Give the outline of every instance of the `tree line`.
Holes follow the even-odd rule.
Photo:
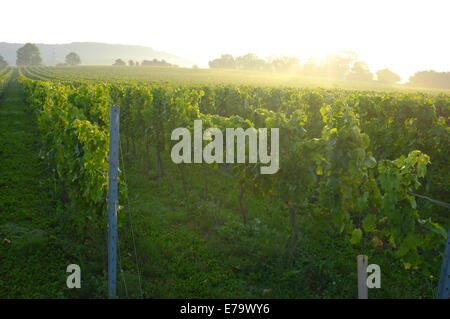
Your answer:
[[[450,89],[450,72],[438,72],[432,70],[428,71],[422,71],[416,72],[414,76],[409,78],[409,85],[417,87],[431,88],[435,88]]]
[[[128,63],[123,60],[119,58],[120,59],[116,59],[112,66],[126,66],[124,65],[133,66],[155,66],[174,67],[178,67],[177,65],[169,63],[163,59],[159,60],[155,58],[152,60],[143,60],[140,64],[139,61],[129,60]]]
[[[401,81],[401,77],[387,68],[379,70],[374,75],[370,70],[366,62],[360,60],[355,52],[349,51],[341,51],[328,54],[323,62],[319,64],[316,59],[311,58],[302,65],[298,58],[285,56],[271,56],[266,60],[260,58],[255,54],[251,53],[241,56],[234,57],[230,54],[223,54],[219,58],[209,61],[209,67],[212,69],[235,69],[261,71],[267,71],[277,73],[284,73],[308,76],[323,77],[340,80],[367,81],[373,81],[376,74],[376,80],[386,84],[395,84]],[[419,71],[409,78],[407,85],[418,87],[450,89],[450,72],[423,71]]]
[[[43,63],[39,48],[34,44],[30,43],[26,43],[25,45],[20,48],[16,51],[16,66],[36,66],[43,65]],[[65,63],[60,63],[57,65],[77,65],[81,64],[81,59],[79,55],[75,52],[71,52],[65,56]],[[8,64],[0,54],[0,66]]]
[[[35,66],[42,65],[43,63],[39,48],[34,44],[30,43],[26,43],[25,45],[17,50],[16,66]],[[128,63],[129,66],[163,66],[178,67],[174,64],[171,64],[164,60],[152,59],[154,60],[145,60],[140,63],[137,61],[129,60]],[[65,63],[58,63],[57,66],[61,66],[68,65],[73,66],[81,64],[81,59],[79,55],[75,52],[71,52],[65,56]],[[113,65],[118,66],[123,65],[127,65],[127,63],[121,59],[116,59]],[[7,65],[7,61],[0,55],[0,67]]]
[[[255,54],[250,53],[242,56],[233,57],[231,54],[223,54],[219,58],[209,61],[209,67],[212,69],[234,69],[266,71],[277,73],[287,73],[308,76],[323,77],[340,80],[367,81],[373,81],[375,77],[368,67],[367,63],[361,60],[355,52],[349,51],[340,51],[327,55],[325,60],[320,64],[315,60],[311,58],[305,63],[301,64],[298,58],[285,56],[272,56],[265,60],[260,58]],[[450,72],[438,72],[430,70],[428,71],[419,71],[409,78],[407,85],[416,87],[431,88],[450,89]],[[17,50],[16,66],[34,66],[43,64],[39,49],[35,44],[27,43]],[[116,59],[114,66],[126,65],[133,66],[152,66],[177,67],[177,65],[169,63],[163,59],[145,60],[141,62],[130,60],[127,63],[121,59]],[[401,77],[397,74],[388,69],[383,69],[376,72],[376,80],[383,83],[390,84],[395,84],[401,81]],[[56,65],[68,65],[73,66],[82,64],[79,54],[71,52],[65,56],[65,63],[60,63]],[[0,55],[0,67],[4,67],[9,63]]]
[[[265,60],[260,58],[255,54],[250,53],[242,56],[234,57],[230,54],[224,54],[219,58],[209,61],[209,68],[232,69],[257,70],[262,71],[270,71],[276,73],[287,73],[298,74],[308,76],[317,76],[343,80],[343,79],[359,81],[370,81],[374,79],[374,75],[370,71],[367,63],[359,59],[356,53],[351,51],[342,51],[328,54],[324,62],[320,65],[312,58],[302,65],[298,58],[285,56],[272,56]],[[377,78],[384,82],[392,84],[399,82],[401,79],[398,75],[387,69],[377,71]]]

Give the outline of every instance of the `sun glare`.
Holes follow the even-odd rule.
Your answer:
[[[153,1],[79,1],[70,8],[70,14],[61,6],[60,1],[44,0],[39,2],[18,0],[2,3],[3,11],[18,12],[31,28],[10,28],[17,23],[14,14],[4,16],[0,21],[1,29],[9,31],[3,33],[0,41],[13,42],[60,43],[93,41],[120,44],[142,45],[188,58],[200,67],[207,67],[208,61],[225,53],[240,55],[252,52],[263,58],[272,55],[297,56],[303,63],[311,57],[323,59],[329,51],[350,50],[356,52],[369,66],[372,72],[382,68],[389,68],[401,75],[404,80],[418,70],[449,71],[450,46],[446,38],[450,29],[447,15],[450,10],[450,1],[347,1],[320,0],[316,1],[226,1]]]

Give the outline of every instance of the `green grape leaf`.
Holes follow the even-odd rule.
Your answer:
[[[360,242],[362,238],[362,232],[360,228],[357,228],[353,230],[352,235],[350,242],[352,244],[356,244]]]
[[[364,219],[362,223],[363,227],[363,229],[368,233],[372,232],[375,230],[376,226],[376,218],[375,214],[369,213]]]

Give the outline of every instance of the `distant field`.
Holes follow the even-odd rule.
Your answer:
[[[78,66],[74,67],[60,66],[56,67],[48,66],[30,67],[26,69],[34,75],[43,79],[52,78],[71,81],[75,79],[83,80],[106,81],[116,80],[123,81],[140,81],[144,82],[161,81],[175,82],[184,84],[189,83],[197,84],[201,83],[216,84],[232,84],[261,86],[302,87],[311,88],[315,87],[363,90],[392,91],[416,91],[439,92],[449,92],[449,90],[433,89],[425,89],[410,87],[403,85],[386,85],[375,81],[369,82],[338,80],[317,77],[283,74],[279,74],[257,71],[236,70],[202,69],[159,67],[99,66]]]

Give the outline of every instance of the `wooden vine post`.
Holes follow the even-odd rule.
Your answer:
[[[108,185],[108,294],[109,298],[116,298],[117,293],[116,289],[117,271],[117,227],[118,185],[118,165],[119,143],[119,114],[120,106],[111,106],[110,115],[110,128],[109,151],[109,162]]]
[[[368,260],[368,256],[364,255],[358,255],[357,258],[357,262],[358,284],[358,299],[368,299],[367,275]]]
[[[443,258],[438,286],[436,297],[438,299],[450,299],[450,228],[449,228],[446,242],[446,246]]]

